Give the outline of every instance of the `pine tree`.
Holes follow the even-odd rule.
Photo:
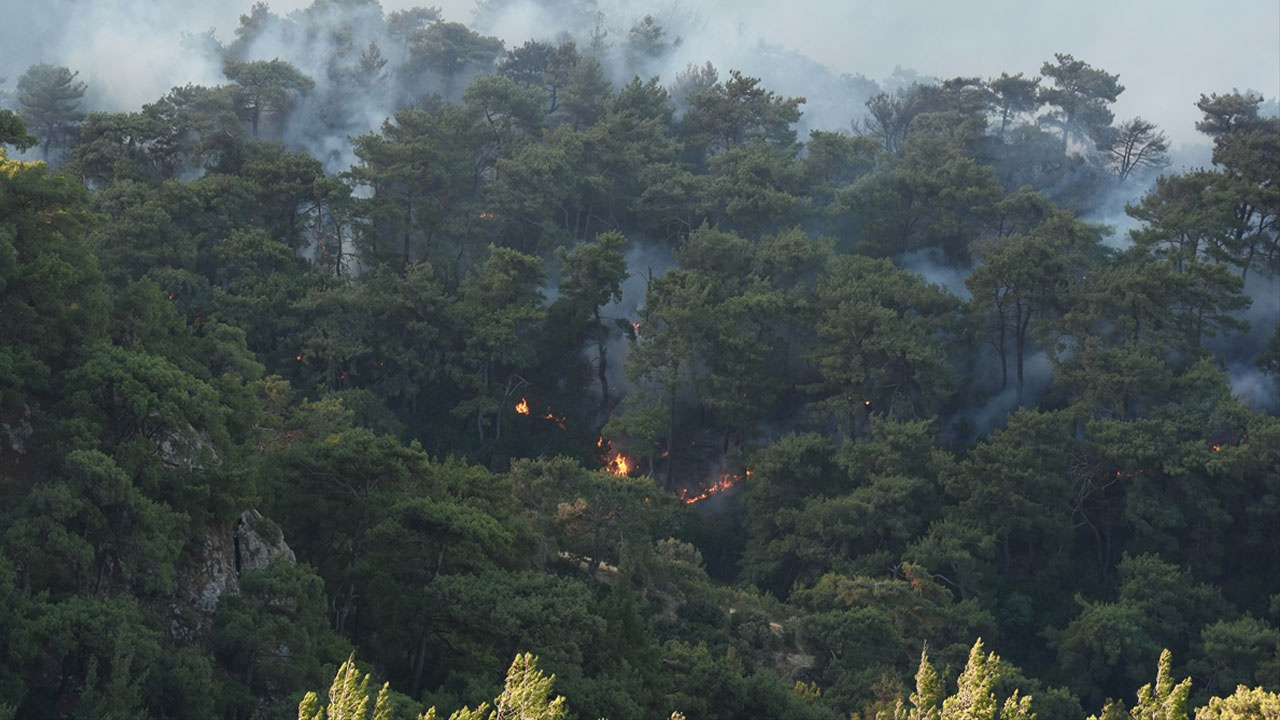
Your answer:
[[[41,63],[31,66],[17,81],[17,97],[20,107],[20,114],[27,124],[41,139],[43,156],[47,162],[51,146],[65,144],[68,135],[84,116],[80,103],[86,89],[86,83],[74,81],[78,74],[65,67]]]
[[[1233,694],[1224,698],[1211,698],[1207,706],[1197,709],[1195,716],[1196,720],[1253,720],[1259,718],[1266,720],[1275,720],[1280,717],[1280,694],[1266,691],[1260,687],[1250,689],[1242,685],[1237,687]]]
[[[329,704],[322,708],[315,692],[308,692],[299,705],[299,720],[367,720],[369,674],[362,675],[356,667],[353,652],[339,668],[329,691]],[[384,684],[378,694],[370,720],[392,720],[392,708],[389,696],[389,684]],[[427,714],[420,716],[420,720],[433,720],[434,709]]]
[[[1172,660],[1170,651],[1166,649],[1161,653],[1158,663],[1156,682],[1142,687],[1137,694],[1137,704],[1125,715],[1123,703],[1109,701],[1104,708],[1101,716],[1091,716],[1088,720],[1163,720],[1188,720],[1187,703],[1191,683],[1190,677],[1175,685],[1172,678],[1171,668]]]

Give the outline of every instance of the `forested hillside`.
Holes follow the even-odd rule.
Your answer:
[[[1280,706],[1280,128],[1272,97],[1216,87],[1194,97],[1212,164],[1176,167],[1160,127],[1111,112],[1124,87],[1117,75],[1049,47],[1042,67],[897,84],[830,75],[824,113],[857,99],[841,130],[806,124],[806,99],[731,68],[692,65],[670,78],[651,74],[679,39],[649,15],[619,29],[597,13],[568,14],[559,40],[509,45],[424,8],[386,13],[372,0],[322,0],[284,17],[257,3],[230,39],[187,37],[188,52],[218,61],[224,83],[180,86],[131,113],[95,112],[76,69],[40,62],[1,85],[0,214],[0,719],[96,718],[331,718],[481,718],[886,720],[1278,717]]]

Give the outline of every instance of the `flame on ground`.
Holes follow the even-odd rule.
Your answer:
[[[529,406],[526,399],[522,398],[515,406],[515,411],[517,414],[528,415],[530,411]]]
[[[619,453],[610,459],[605,469],[610,473],[619,476],[627,476],[631,470],[631,464],[627,457]]]
[[[733,487],[742,480],[742,476],[737,475],[723,474],[716,482],[709,486],[705,486],[696,492],[692,489],[682,489],[678,495],[680,502],[689,505],[699,502]],[[745,475],[750,476],[752,471],[747,470]]]

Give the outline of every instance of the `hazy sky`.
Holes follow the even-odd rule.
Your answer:
[[[1079,0],[1037,4],[1022,0],[897,0],[877,2],[834,2],[827,0],[702,0],[638,2],[599,0],[611,24],[622,25],[650,10],[660,15],[674,7],[700,18],[703,31],[685,39],[680,59],[713,61],[725,72],[717,57],[731,57],[734,46],[754,45],[759,37],[808,55],[840,72],[860,72],[873,79],[886,78],[898,64],[928,76],[997,75],[1002,71],[1035,74],[1052,52],[1066,52],[1119,76],[1126,90],[1115,107],[1119,119],[1141,114],[1161,124],[1175,142],[1197,141],[1194,102],[1200,93],[1252,88],[1271,98],[1280,93],[1280,0],[1227,0],[1192,2],[1164,0]],[[247,12],[252,0],[45,0],[0,0],[0,17],[20,20],[0,29],[0,76],[9,74],[8,88],[28,63],[44,60],[69,64],[114,99],[122,110],[154,99],[176,82],[217,82],[210,69],[187,64],[175,53],[180,33],[214,29],[223,41],[230,39],[240,13]],[[474,0],[384,0],[386,11],[422,4],[440,5],[448,19],[470,21]],[[311,0],[267,0],[281,14],[308,4]],[[508,42],[549,35],[546,29],[531,28]]]

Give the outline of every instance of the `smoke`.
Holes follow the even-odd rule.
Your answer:
[[[1153,0],[1105,8],[1112,21],[1102,23],[1090,2],[980,14],[960,3],[944,7],[918,0],[877,7],[804,0],[783,4],[755,0],[651,1],[640,4],[615,0],[447,0],[438,3],[446,20],[469,22],[475,30],[502,38],[510,49],[530,39],[556,43],[572,39],[582,52],[598,51],[615,89],[637,75],[671,84],[684,67],[711,62],[723,80],[732,68],[763,79],[763,86],[781,95],[806,97],[799,135],[811,129],[846,130],[865,114],[864,102],[878,91],[899,89],[935,76],[1035,73],[1054,51],[1070,52],[1099,68],[1119,74],[1127,89],[1114,109],[1121,118],[1140,114],[1160,124],[1176,145],[1170,173],[1210,164],[1210,148],[1194,130],[1197,94],[1239,87],[1280,88],[1280,67],[1273,52],[1280,44],[1280,5],[1228,0],[1228,8],[1171,13]],[[156,0],[48,0],[42,3],[11,3],[0,31],[0,73],[9,88],[33,62],[51,62],[77,69],[90,88],[88,108],[128,112],[156,99],[176,85],[226,83],[217,47],[233,42],[240,15],[251,12],[251,0],[179,3]],[[287,59],[317,83],[280,133],[287,144],[313,153],[332,174],[355,161],[348,138],[374,129],[407,99],[393,71],[406,59],[403,45],[388,38],[384,14],[422,4],[409,0],[361,3],[356,0],[268,0],[271,10],[284,19],[239,48],[245,59]],[[1251,365],[1280,315],[1274,279],[1250,281],[1252,332],[1217,345],[1237,395],[1256,405],[1275,395],[1275,386]],[[604,310],[609,317],[638,318],[650,272],[659,276],[675,263],[667,246],[635,238],[626,252],[632,275],[623,285],[623,299]],[[1124,247],[1135,223],[1123,210],[1151,187],[1149,177],[1123,184],[1082,205],[1092,210],[1086,219],[1117,228],[1108,242]],[[1233,50],[1206,64],[1194,54],[1145,50],[1115,13],[1142,20],[1151,37],[1195,36]],[[965,299],[968,268],[948,266],[936,252],[924,249],[895,260]],[[349,73],[370,43],[376,43],[388,64],[367,82],[353,82]],[[970,412],[976,427],[985,427],[1011,407],[1005,392]],[[623,389],[622,363],[630,345],[617,336],[608,347],[612,380]],[[663,31],[647,48],[632,42],[631,30],[648,15]],[[1083,163],[1064,185],[1085,185],[1103,169]],[[1034,376],[1039,360],[1031,358],[1027,370]]]
[[[1242,315],[1250,326],[1247,332],[1219,336],[1208,340],[1207,345],[1224,366],[1233,396],[1242,403],[1255,409],[1280,414],[1280,378],[1266,376],[1256,365],[1257,358],[1262,352],[1280,324],[1280,279],[1254,272],[1248,276],[1244,291],[1252,300],[1252,304]]]
[[[79,78],[90,86],[85,100],[88,108],[111,111],[131,111],[158,98],[174,86],[190,83],[211,85],[225,81],[218,63],[184,45],[184,35],[197,36],[226,21],[226,13],[212,3],[164,3],[151,0],[52,0],[40,3],[6,3],[4,29],[0,31],[0,75],[13,84],[30,65],[42,62],[64,65],[81,73]]]
[[[1267,376],[1256,367],[1240,364],[1228,366],[1227,373],[1233,396],[1241,403],[1254,409],[1274,414],[1280,413],[1280,385],[1275,378]]]
[[[1184,143],[1169,152],[1169,165],[1163,168],[1150,168],[1132,175],[1123,182],[1119,182],[1112,176],[1107,177],[1111,189],[1096,194],[1089,203],[1090,211],[1081,217],[1085,221],[1107,225],[1114,231],[1103,239],[1106,245],[1121,251],[1131,245],[1130,231],[1141,228],[1141,223],[1127,214],[1125,205],[1138,203],[1143,196],[1155,189],[1156,180],[1160,175],[1180,174],[1211,167],[1213,147],[1204,136],[1200,136],[1197,142]],[[1099,168],[1092,171],[1098,174]]]
[[[1279,88],[1280,6],[1251,0],[1232,0],[1173,13],[1156,0],[1140,0],[1120,7],[1097,0],[1037,7],[1033,13],[1009,0],[980,12],[962,2],[943,7],[923,0],[880,6],[801,0],[783,4],[758,0],[704,0],[684,5],[668,0],[635,4],[614,0],[447,0],[425,3],[408,0],[385,0],[386,13],[421,4],[441,6],[445,19],[478,22],[477,29],[499,36],[511,46],[532,38],[556,41],[565,32],[585,48],[600,12],[612,52],[624,60],[628,29],[646,15],[652,15],[679,44],[658,61],[639,67],[613,66],[615,81],[629,80],[631,71],[661,75],[668,83],[685,65],[709,60],[725,75],[730,68],[759,76],[778,93],[806,96],[807,127],[844,128],[860,114],[868,89],[856,76],[882,77],[890,90],[897,66],[919,67],[925,76],[998,75],[1001,71],[1034,73],[1054,51],[1070,52],[1096,66],[1119,74],[1127,89],[1114,109],[1121,118],[1140,114],[1160,124],[1176,143],[1196,142],[1194,101],[1200,92],[1222,92],[1234,87]],[[46,61],[78,69],[93,88],[95,110],[134,110],[177,85],[218,83],[221,66],[183,47],[182,36],[215,32],[223,42],[230,42],[240,14],[250,12],[250,0],[181,3],[158,0],[48,0],[40,3],[8,3],[0,36],[0,76],[12,83],[32,63]],[[1202,46],[1229,48],[1207,64],[1195,53],[1166,53],[1160,38],[1195,37]],[[268,4],[279,15],[310,5],[309,0],[274,0]],[[355,2],[324,2],[333,7],[351,7]]]
[[[901,269],[919,273],[929,282],[942,287],[963,301],[969,301],[971,294],[964,281],[973,269],[972,265],[965,266],[949,264],[942,249],[937,247],[928,247],[902,254],[894,258],[895,265]]]
[[[668,243],[650,240],[643,237],[631,237],[624,253],[629,275],[621,285],[621,299],[610,303],[602,309],[602,316],[608,319],[619,319],[632,323],[640,323],[640,312],[644,304],[650,278],[660,277],[677,264]],[[620,398],[633,392],[635,388],[626,378],[623,366],[630,350],[630,339],[621,333],[611,334],[606,346],[608,361],[607,376],[614,398]],[[583,355],[590,361],[595,361],[594,349],[586,348]],[[641,325],[636,331],[641,334],[645,331]]]
[[[1045,352],[1037,350],[1032,352],[1024,359],[1024,382],[1021,404],[1019,402],[1013,357],[1009,359],[1010,385],[978,405],[972,406],[957,413],[949,420],[952,430],[969,429],[968,436],[954,438],[964,443],[971,443],[1004,426],[1008,416],[1020,407],[1034,407],[1053,382],[1052,366]],[[986,372],[975,373],[970,383],[975,387],[998,382],[998,357],[992,363],[978,366]]]

